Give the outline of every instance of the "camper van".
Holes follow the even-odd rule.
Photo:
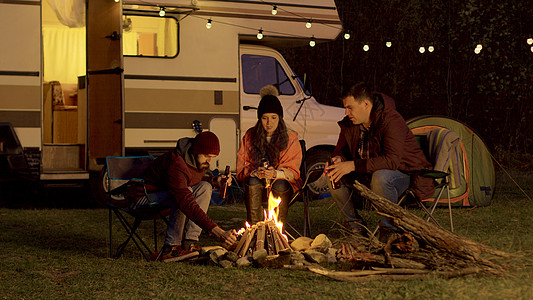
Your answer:
[[[299,138],[306,141],[308,169],[318,168],[326,161],[340,132],[336,122],[344,116],[343,109],[319,104],[276,49],[299,46],[309,46],[337,38],[343,29],[333,0],[292,0],[280,2],[210,0],[165,0],[161,1],[95,0],[3,0],[0,4],[0,121],[11,123],[24,149],[38,156],[38,175],[40,180],[87,180],[91,172],[101,171],[106,155],[157,154],[174,147],[179,138],[193,136],[202,129],[217,133],[221,142],[221,153],[213,162],[213,168],[236,167],[236,155],[242,136],[256,122],[260,88],[270,84],[276,86],[284,109],[284,118],[290,128],[298,132]],[[310,187],[316,193],[325,187],[322,179]]]

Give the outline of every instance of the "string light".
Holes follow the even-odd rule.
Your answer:
[[[368,44],[366,44],[363,46],[363,50],[366,52],[369,51],[370,48]]]
[[[531,52],[533,52],[533,45],[531,48]]]
[[[429,52],[433,52],[434,50],[434,46],[428,46],[428,50]]]
[[[419,48],[419,52],[421,53],[425,53],[425,46],[424,48],[423,46]]]
[[[474,49],[474,53],[477,54],[479,54],[481,52],[482,48],[483,48],[481,44],[477,44],[476,48]]]
[[[209,18],[206,24],[206,28],[208,29],[211,29],[212,27],[212,20],[210,19]]]
[[[392,42],[388,41],[387,41],[385,45],[386,45],[386,47],[390,48],[392,46]]]
[[[315,42],[314,34],[309,43],[309,44],[312,48],[313,47],[316,45],[316,40]]]
[[[533,45],[533,38],[528,38],[527,40],[527,44],[532,45]]]
[[[164,17],[166,13],[165,9],[164,7],[160,7],[159,16]]]
[[[344,35],[344,39],[348,40],[348,38],[349,40],[351,36],[349,32],[346,32]]]
[[[272,9],[272,15],[276,15],[277,13],[277,7],[275,4]]]
[[[310,29],[312,27],[312,23],[311,25],[312,20],[310,19],[309,19],[306,24],[306,26],[305,24],[306,28]]]
[[[261,40],[263,37],[263,30],[261,29],[260,28],[257,35],[257,39]]]

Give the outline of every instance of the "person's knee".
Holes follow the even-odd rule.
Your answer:
[[[272,188],[272,190],[278,193],[284,193],[288,191],[291,187],[290,183],[286,180],[277,180],[273,183]]]
[[[212,187],[210,183],[206,181],[201,181],[197,186],[196,190],[198,194],[208,193],[211,194],[212,192]]]
[[[262,184],[261,180],[259,178],[250,176],[246,180],[246,185],[251,186],[259,185]]]
[[[371,184],[371,190],[375,191],[383,189],[384,187],[391,186],[392,184],[394,171],[390,170],[382,169],[383,170],[379,170],[375,171],[372,175]]]

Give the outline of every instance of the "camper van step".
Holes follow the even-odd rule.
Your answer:
[[[43,180],[84,180],[89,179],[89,172],[81,170],[44,170],[40,175],[40,179]]]
[[[84,164],[84,149],[83,145],[77,144],[44,144],[42,150],[41,156],[42,160],[42,166],[44,170],[59,170],[57,171],[66,170],[78,170],[82,168]]]

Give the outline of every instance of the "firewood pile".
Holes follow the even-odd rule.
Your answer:
[[[264,249],[268,255],[276,255],[281,251],[290,248],[287,238],[280,231],[273,220],[265,220],[255,224],[245,230],[234,251],[239,257],[251,255],[256,251]]]

